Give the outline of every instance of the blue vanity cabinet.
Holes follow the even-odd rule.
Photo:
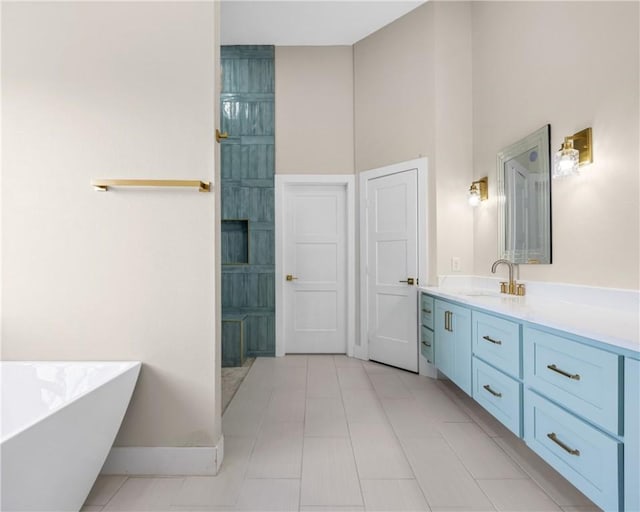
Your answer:
[[[624,490],[624,510],[628,512],[640,511],[640,361],[626,358],[624,370],[625,380],[624,395]]]
[[[523,438],[527,445],[597,505],[607,511],[624,512],[640,512],[640,362],[636,353],[629,354],[625,349],[504,314],[500,314],[437,295],[431,296],[421,293],[420,308],[432,309],[432,314],[422,311],[420,327],[423,339],[431,340],[435,366],[516,435]]]
[[[435,328],[435,361],[436,367],[459,387],[468,394],[472,395],[471,374],[471,309],[436,299],[434,324]]]

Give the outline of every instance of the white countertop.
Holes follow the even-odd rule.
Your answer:
[[[560,330],[640,354],[640,314],[637,303],[637,292],[631,291],[603,289],[598,300],[598,289],[583,287],[582,294],[585,298],[584,302],[575,302],[575,286],[571,285],[573,293],[553,293],[549,295],[542,293],[520,297],[501,294],[489,288],[441,286],[437,287],[420,287],[426,293],[518,319]]]

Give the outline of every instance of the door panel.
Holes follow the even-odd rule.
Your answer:
[[[408,278],[416,279],[418,274],[417,169],[410,170],[368,180],[367,185],[367,258],[369,321],[369,355],[370,359],[413,371],[418,370],[418,350],[416,294],[417,287],[406,282]]]
[[[346,248],[346,187],[338,185],[291,185],[285,189],[284,205],[285,209],[284,257],[283,264],[284,273],[291,275],[291,280],[285,283],[284,304],[285,353],[346,353]]]

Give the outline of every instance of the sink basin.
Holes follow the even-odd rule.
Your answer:
[[[503,296],[506,294],[501,294],[497,292],[494,292],[486,290],[470,290],[472,291],[462,292],[459,294],[474,297],[498,297]]]
[[[523,299],[523,297],[514,295],[504,294],[496,291],[476,289],[477,290],[451,290],[454,294],[465,297],[472,297],[485,300],[488,299],[495,299],[501,301],[518,301],[519,299]]]

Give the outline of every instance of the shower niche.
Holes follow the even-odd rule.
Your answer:
[[[223,265],[245,265],[249,264],[249,224],[248,220],[222,220],[221,233],[221,243],[222,253],[221,257]]]

